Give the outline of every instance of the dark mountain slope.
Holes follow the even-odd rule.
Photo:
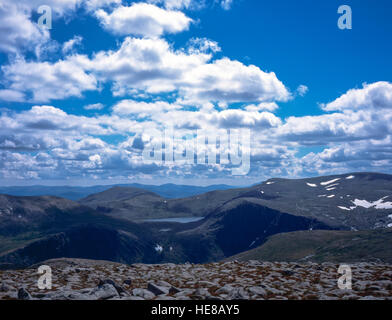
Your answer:
[[[263,243],[268,236],[278,233],[300,230],[319,229],[331,229],[331,227],[314,219],[296,216],[281,212],[251,202],[240,200],[235,207],[226,210],[222,209],[210,214],[194,228],[187,230],[178,232],[168,239],[169,245],[175,248],[177,244],[181,244],[185,256],[192,257],[198,262],[209,262],[217,259],[221,259],[257,246]]]
[[[392,263],[392,229],[369,231],[302,231],[275,235],[270,237],[267,242],[257,248],[243,252],[226,260],[236,260],[243,261],[252,260],[273,261],[271,262],[282,261],[290,262],[299,261],[310,261],[319,263],[324,262],[349,263],[356,262],[369,262],[373,261],[377,262]]]
[[[115,187],[108,190],[95,194],[89,196],[79,201],[80,204],[86,205],[101,213],[109,215],[118,218],[124,218],[130,220],[134,220],[141,217],[145,218],[150,217],[154,218],[156,216],[160,206],[164,203],[165,199],[152,192],[137,188],[123,187]]]
[[[147,241],[127,232],[104,227],[90,226],[78,226],[63,232],[45,237],[17,250],[0,257],[0,267],[22,268],[49,259],[66,257],[113,261],[125,263],[134,263],[138,262],[153,263],[159,262],[160,257],[154,249],[154,242]]]
[[[6,263],[15,266],[26,266],[26,264],[56,257],[70,257],[91,258],[98,257],[115,261],[119,260],[130,263],[138,261],[153,262],[159,261],[160,257],[154,249],[156,243],[155,237],[145,226],[128,221],[109,217],[96,212],[90,208],[71,201],[52,197],[15,197],[2,195],[0,199],[2,205],[0,219],[0,263]]]
[[[72,201],[55,197],[48,196],[40,197],[19,197],[3,195],[0,195],[0,236],[11,236],[27,232],[37,231],[49,226],[53,223],[55,225],[55,221],[57,214],[64,213],[64,215],[72,212],[73,215],[78,215],[84,212],[91,212],[92,210],[87,207],[82,207],[78,204]]]

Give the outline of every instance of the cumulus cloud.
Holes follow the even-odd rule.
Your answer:
[[[0,157],[3,161],[0,173],[4,177],[18,176],[24,178],[17,172],[21,170],[31,177],[51,177],[59,175],[55,178],[82,176],[106,179],[110,176],[137,178],[139,174],[150,174],[163,178],[169,174],[174,177],[210,178],[231,175],[226,165],[218,164],[209,168],[197,165],[187,166],[176,164],[145,163],[141,155],[143,148],[154,143],[147,136],[166,128],[173,127],[178,136],[194,135],[195,130],[200,129],[212,136],[221,130],[240,128],[250,128],[252,132],[251,154],[252,168],[248,178],[259,178],[264,175],[275,176],[336,173],[382,167],[385,170],[391,169],[392,140],[391,127],[392,114],[388,109],[379,111],[374,109],[339,112],[317,116],[293,117],[284,120],[265,110],[276,106],[255,105],[239,109],[229,109],[219,110],[207,103],[197,110],[188,110],[186,105],[161,101],[149,102],[126,99],[114,104],[111,114],[91,117],[72,115],[52,106],[34,106],[31,110],[3,114],[0,118]],[[304,146],[324,146],[319,153],[311,152],[301,157],[295,155]],[[125,139],[121,142],[109,144],[101,140],[100,136],[122,135]],[[23,166],[21,160],[26,162]]]
[[[233,0],[221,0],[220,3],[221,7],[225,10],[230,10],[233,3]]]
[[[288,90],[281,81],[280,82],[273,71],[269,73],[262,71],[259,67],[252,65],[247,66],[240,62],[231,60],[227,58],[223,58],[210,63],[201,65],[184,75],[183,81],[184,85],[183,90],[186,97],[190,99],[201,100],[235,102],[260,101],[269,101],[273,100],[286,101],[290,98],[290,94]]]
[[[103,81],[114,81],[113,92],[119,95],[127,93],[129,91],[135,93],[135,90],[146,91],[150,93],[156,93],[174,91],[180,82],[182,74],[195,67],[206,62],[211,56],[202,54],[194,55],[188,55],[183,52],[177,52],[173,51],[165,40],[161,39],[140,39],[127,37],[124,41],[121,46],[117,51],[103,51],[96,54],[93,59],[88,59],[84,57],[74,57],[74,62],[95,73]]]
[[[196,5],[199,1],[199,3],[204,1],[196,0],[148,0],[149,3],[158,4],[163,4],[166,8],[171,9],[184,9],[191,8],[189,7]]]
[[[256,105],[252,104],[245,107],[245,110],[250,111],[268,111],[272,112],[278,109],[280,107],[274,102],[264,102]]]
[[[193,38],[189,40],[188,45],[188,50],[191,54],[200,53],[208,53],[206,54],[220,52],[221,50],[219,44],[215,41],[205,38]]]
[[[302,85],[298,86],[297,90],[296,90],[299,96],[300,95],[302,97],[306,95],[306,94],[309,90],[309,88],[305,85]]]
[[[12,102],[23,102],[25,99],[25,97],[23,93],[15,90],[3,89],[1,89],[0,92],[0,100]]]
[[[114,6],[119,5],[122,3],[122,0],[86,0],[85,3],[87,9],[91,11],[93,11],[99,8],[110,7]]]
[[[68,12],[76,10],[83,2],[85,0],[44,0],[46,1],[38,0],[20,0],[16,1],[12,0],[4,0],[1,2],[16,4],[19,8],[26,9],[31,11],[36,10],[42,5],[48,5],[55,13],[59,15],[63,15]]]
[[[349,91],[330,103],[321,105],[323,110],[333,112],[315,116],[293,117],[289,117],[281,127],[276,131],[279,137],[303,144],[324,145],[334,142],[339,142],[369,140],[380,140],[384,139],[392,133],[392,126],[390,125],[392,118],[392,114],[389,110],[392,106],[392,85],[387,82],[377,82],[372,84],[365,84],[362,89],[353,89]]]
[[[241,110],[224,110],[216,115],[216,122],[219,127],[228,129],[233,128],[240,128],[245,127],[252,128],[258,131],[261,130],[279,126],[281,124],[281,120],[271,113],[269,112],[252,112]]]
[[[122,100],[113,107],[114,113],[122,115],[128,115],[137,114],[138,117],[142,117],[149,116],[153,114],[164,112],[171,110],[180,109],[181,106],[168,103],[163,101],[159,101],[150,103],[141,101],[127,100]]]
[[[31,93],[33,101],[48,101],[52,99],[61,99],[73,96],[80,97],[85,90],[98,90],[98,81],[104,83],[113,82],[112,90],[114,95],[119,96],[127,94],[157,94],[171,92],[178,94],[180,98],[196,105],[206,102],[212,101],[220,103],[243,102],[258,102],[285,101],[290,99],[291,95],[289,91],[273,72],[264,72],[259,67],[252,65],[247,66],[240,62],[226,58],[212,60],[212,53],[207,54],[199,51],[188,53],[181,50],[175,50],[163,39],[140,39],[127,37],[117,51],[103,51],[99,52],[91,58],[83,55],[72,55],[54,63],[44,62],[27,62],[23,60],[2,67],[4,78],[8,81],[10,90]]]
[[[7,1],[0,3],[0,19],[1,23],[0,28],[0,51],[16,54],[25,49],[32,50],[49,40],[49,32],[31,21],[31,11],[26,9],[22,9],[13,3]]]
[[[153,37],[159,36],[168,33],[177,33],[188,29],[192,21],[192,19],[188,17],[183,13],[179,11],[167,10],[163,9],[151,4],[145,3],[135,3],[130,6],[120,6],[115,9],[110,14],[101,9],[96,12],[96,16],[100,21],[104,28],[118,35],[137,35]]]
[[[370,84],[364,84],[362,89],[354,89],[350,90],[345,94],[340,97],[334,101],[324,105],[322,105],[323,110],[328,111],[358,110],[363,109],[373,109],[377,110],[386,109],[392,109],[392,83],[383,81]]]
[[[53,106],[35,106],[29,110],[18,112],[5,113],[0,118],[0,156],[6,157],[3,163],[4,168],[8,168],[7,177],[18,175],[16,170],[22,170],[17,152],[35,152],[30,154],[23,169],[40,178],[59,178],[89,175],[93,173],[102,178],[107,178],[107,174],[120,175],[129,171],[144,173],[155,173],[164,176],[166,168],[177,169],[175,175],[193,175],[200,170],[200,177],[204,176],[199,165],[191,166],[186,170],[179,164],[146,164],[141,155],[144,146],[153,143],[147,137],[154,130],[159,133],[162,128],[179,125],[175,132],[180,135],[189,135],[195,129],[184,126],[185,120],[191,119],[197,123],[204,132],[209,132],[209,137],[215,134],[221,129],[225,129],[230,126],[230,122],[235,122],[235,128],[259,126],[259,130],[266,129],[280,121],[271,114],[248,114],[244,111],[238,110],[212,111],[206,108],[199,111],[179,110],[176,104],[170,105],[164,102],[146,103],[129,100],[124,100],[113,107],[112,115],[86,117],[69,114]],[[124,135],[124,141],[117,144],[107,144],[97,136]],[[151,122],[135,122],[125,115],[137,115],[141,112],[151,113]],[[212,165],[213,170],[207,171],[211,174],[218,174],[226,170],[230,172],[224,165]],[[5,178],[5,173],[0,170],[0,174]],[[125,138],[130,134],[135,136],[132,138]]]
[[[82,43],[83,39],[81,36],[74,36],[73,38],[67,41],[63,44],[62,49],[63,54],[67,54],[71,52],[73,52],[73,51],[77,45],[78,46]]]
[[[94,103],[96,104],[91,104],[84,106],[84,109],[87,110],[102,110],[105,106],[101,103]]]
[[[44,1],[40,0],[2,0],[0,4],[0,19],[1,23],[0,30],[0,50],[7,53],[18,54],[24,51],[35,51],[38,56],[50,40],[50,34],[48,30],[39,26],[36,22],[32,20],[33,13],[37,13],[40,6],[45,5],[50,7],[53,13],[52,18],[55,19],[66,16],[70,16],[74,12],[83,5],[90,11],[94,11],[100,8],[121,4],[121,0],[48,0]]]
[[[279,128],[277,132],[280,137],[292,141],[298,141],[298,143],[305,145],[324,145],[333,142],[368,139],[381,139],[391,133],[391,128],[388,123],[392,118],[392,114],[376,113],[368,111],[359,111],[357,112],[336,113],[317,116],[289,117],[285,123]]]
[[[62,99],[75,96],[81,98],[83,90],[97,90],[97,80],[93,75],[89,74],[78,65],[69,60],[60,60],[54,63],[46,62],[28,62],[23,59],[19,59],[10,65],[6,65],[1,68],[5,78],[9,84],[8,89],[13,91],[15,95],[25,93],[32,96],[26,100],[37,102],[46,102],[55,99]]]
[[[2,0],[0,4],[0,19],[1,23],[0,30],[0,50],[7,53],[18,54],[22,51],[27,50],[39,53],[50,39],[50,35],[48,30],[39,26],[36,22],[32,20],[32,15],[37,12],[40,6],[45,5],[49,6],[53,13],[53,20],[73,12],[86,1],[88,3],[93,2],[100,3],[112,1],[121,1],[119,0],[47,0],[43,2],[42,0]]]
[[[107,106],[105,112],[86,112],[89,116],[72,114],[56,106],[41,105],[18,111],[0,109],[0,177],[10,179],[65,179],[72,178],[133,179],[143,175],[158,177],[189,177],[202,179],[230,175],[229,167],[221,164],[207,166],[169,164],[145,163],[142,158],[143,148],[157,142],[147,135],[170,126],[180,138],[192,137],[189,143],[193,143],[195,130],[203,130],[207,136],[234,129],[252,129],[251,157],[252,165],[250,177],[257,179],[268,176],[320,174],[381,168],[392,171],[392,83],[381,81],[350,90],[333,101],[322,105],[323,114],[315,116],[288,117],[284,119],[273,113],[279,108],[278,103],[307,94],[308,86],[301,85],[291,93],[274,72],[267,72],[258,66],[245,64],[216,53],[222,52],[218,42],[205,38],[192,38],[184,48],[176,49],[160,36],[188,30],[193,20],[178,10],[194,9],[197,1],[187,0],[154,0],[125,6],[118,0],[49,0],[45,3],[50,5],[58,17],[84,6],[89,14],[95,14],[105,29],[125,37],[115,49],[83,55],[74,50],[82,43],[82,36],[76,36],[64,43],[56,53],[64,53],[61,60],[42,61],[42,56],[22,58],[23,50],[41,51],[51,43],[48,31],[39,29],[31,19],[31,14],[41,4],[40,0],[3,1],[0,5],[1,36],[0,51],[15,54],[8,64],[2,64],[1,101],[45,103],[51,101],[83,96],[85,92],[110,88],[114,97],[124,99]],[[101,110],[106,107],[101,103],[89,103],[84,110]],[[233,1],[214,1],[228,10]],[[165,142],[160,136],[158,142]]]

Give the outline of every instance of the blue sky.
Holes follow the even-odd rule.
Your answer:
[[[392,127],[392,65],[391,61],[392,5],[390,1],[315,1],[187,0],[148,0],[144,1],[90,0],[6,1],[0,5],[0,64],[0,184],[92,184],[121,182],[211,184],[223,182],[236,185],[253,183],[272,177],[299,177],[359,171],[392,172]],[[152,132],[162,130],[166,127],[174,127],[178,135],[195,134],[195,128],[212,134],[222,130],[251,129],[250,172],[244,176],[233,176],[231,165],[217,164],[213,165],[146,163],[141,152],[153,143]],[[47,30],[37,25],[38,17],[37,8],[42,4],[48,4],[53,12],[52,30]],[[337,25],[340,5],[349,5],[352,10],[352,30],[340,30]]]

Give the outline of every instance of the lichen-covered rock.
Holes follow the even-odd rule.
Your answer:
[[[31,296],[29,292],[23,288],[20,288],[18,291],[18,295],[17,295],[19,300],[31,300]]]
[[[52,268],[52,290],[40,290],[37,286],[38,277],[36,267],[19,270],[0,271],[0,299],[65,300],[105,300],[109,299],[124,300],[240,300],[244,299],[257,300],[269,299],[274,300],[376,300],[385,299],[392,300],[392,265],[376,263],[351,264],[353,277],[352,290],[341,290],[338,286],[338,279],[342,276],[338,272],[339,265],[331,263],[316,264],[312,263],[275,263],[258,261],[214,263],[202,265],[187,264],[183,265],[166,264],[156,265],[135,264],[130,266],[104,261],[96,261],[76,259],[57,259],[44,262]]]
[[[98,300],[105,300],[117,297],[119,297],[119,295],[116,289],[113,285],[108,283],[105,283],[95,288],[90,292],[90,296]]]

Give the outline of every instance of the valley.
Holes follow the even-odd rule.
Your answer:
[[[392,175],[373,173],[348,173],[350,174],[303,179],[272,179],[251,187],[213,191],[178,199],[165,198],[151,191],[133,187],[116,187],[89,195],[77,201],[51,196],[20,196],[0,195],[0,269],[23,268],[48,259],[61,258],[77,258],[112,261],[126,264],[141,263],[153,264],[170,263],[211,263],[227,259],[275,261],[340,262],[376,261],[386,263],[392,263],[390,248],[392,244]]]

